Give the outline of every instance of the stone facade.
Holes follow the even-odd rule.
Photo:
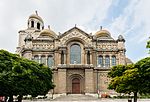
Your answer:
[[[126,42],[122,35],[119,35],[117,40],[112,38],[110,33],[106,30],[101,29],[94,34],[89,34],[80,29],[76,26],[65,32],[61,34],[61,33],[57,34],[50,29],[50,26],[48,29],[44,29],[44,23],[41,17],[37,14],[33,14],[29,17],[28,22],[27,29],[19,31],[19,43],[16,52],[22,56],[29,59],[34,60],[40,63],[43,63],[51,68],[53,72],[53,80],[56,86],[53,93],[64,94],[79,93],[83,94],[90,93],[97,93],[98,89],[101,92],[113,92],[107,89],[108,84],[110,80],[107,76],[107,74],[112,66],[120,64],[124,65],[132,63],[126,56],[125,53],[126,51],[124,43]]]

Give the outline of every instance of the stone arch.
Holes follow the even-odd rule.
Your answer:
[[[67,64],[70,64],[70,50],[72,49],[70,49],[73,44],[76,44],[80,46],[81,50],[81,63],[79,64],[84,64],[85,60],[85,58],[84,60],[85,56],[84,52],[85,54],[84,47],[84,43],[78,40],[70,40],[67,44]]]
[[[41,26],[39,22],[37,24],[37,29],[41,30],[40,29],[40,25]]]
[[[33,20],[31,20],[31,26],[33,29],[35,25]]]
[[[83,94],[84,92],[84,77],[79,74],[73,74],[69,76],[68,83],[68,93],[73,93],[74,94],[73,90],[73,86],[74,82],[75,84],[79,84],[80,85],[79,88],[79,92],[75,93],[76,94]]]
[[[115,66],[116,64],[116,55],[112,55],[111,58],[111,66]]]
[[[73,41],[78,42],[79,42],[84,45],[86,44],[86,40],[85,42],[83,39],[76,37],[72,37],[74,38],[69,38],[71,39],[66,40],[65,45],[67,45],[71,42],[75,42]]]
[[[105,67],[110,67],[110,56],[109,55],[105,55]]]
[[[41,55],[40,62],[41,63],[45,65],[46,65],[46,60],[47,60],[45,55]]]
[[[54,59],[53,55],[48,55],[47,58],[47,65],[49,68],[53,66],[54,64]]]
[[[81,47],[79,44],[75,43],[73,43],[70,47],[70,56],[69,54],[70,58],[70,64],[81,64],[81,50],[82,52]]]
[[[34,55],[33,60],[39,63],[39,55]]]

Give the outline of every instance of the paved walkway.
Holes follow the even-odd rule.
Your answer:
[[[98,98],[87,95],[69,95],[65,96],[61,96],[56,98],[52,100],[45,99],[43,100],[37,99],[39,100],[23,100],[23,102],[52,102],[50,101],[55,102],[61,102],[59,101],[64,102],[72,102],[70,101],[79,102],[87,102],[85,101],[92,102],[128,102],[128,99],[110,99],[108,98],[109,99],[105,98],[98,99]],[[150,99],[138,99],[138,102],[150,102]],[[131,101],[133,102],[133,100]]]
[[[87,95],[79,94],[70,94],[66,96],[62,96],[58,97],[52,101],[98,101],[99,99],[95,97]]]

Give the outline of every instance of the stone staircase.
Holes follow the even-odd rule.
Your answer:
[[[92,101],[90,100],[94,101],[95,99],[95,101],[99,99],[90,95],[78,94],[69,94],[67,95],[63,95],[52,100],[55,101]]]

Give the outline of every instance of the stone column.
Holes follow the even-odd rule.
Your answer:
[[[110,55],[110,67],[112,67],[112,55]]]
[[[58,59],[57,52],[55,52],[54,55],[54,65],[57,66],[58,65],[57,60]]]
[[[56,51],[55,54],[55,61],[54,59],[55,63],[55,65],[56,67],[59,63],[60,64],[61,59],[61,55],[59,51]]]
[[[90,93],[94,93],[94,78],[93,69],[85,69],[85,93],[88,93],[86,94]]]
[[[103,67],[106,67],[105,62],[105,55],[103,55]]]
[[[96,54],[96,66],[100,65],[99,64],[98,59],[99,61],[98,57],[99,59],[99,54]]]
[[[116,57],[116,65],[119,65],[119,59],[120,58]]]
[[[67,64],[67,54],[65,50],[64,53],[64,64]]]
[[[57,61],[58,59],[58,64],[61,64],[61,51],[59,51],[58,54],[58,58]]]
[[[92,52],[90,50],[90,64],[93,64],[92,57]]]
[[[48,55],[44,56],[46,57],[46,66],[48,66],[47,61],[48,63]]]
[[[55,69],[53,72],[53,81],[56,86],[55,88],[54,86],[54,93],[59,93],[58,88],[59,83],[58,82],[58,73]]]
[[[93,57],[92,61],[93,60],[92,64],[95,66],[97,66],[97,54],[96,53],[98,52],[94,51],[93,50],[93,55],[92,59]]]
[[[58,89],[60,94],[65,94],[65,96],[67,91],[66,84],[66,80],[67,76],[66,73],[66,69],[58,69]]]
[[[84,60],[84,64],[87,64],[87,51],[85,49],[85,55],[84,53],[85,59]]]
[[[38,57],[39,55],[39,63],[41,63],[41,55],[39,53]]]

